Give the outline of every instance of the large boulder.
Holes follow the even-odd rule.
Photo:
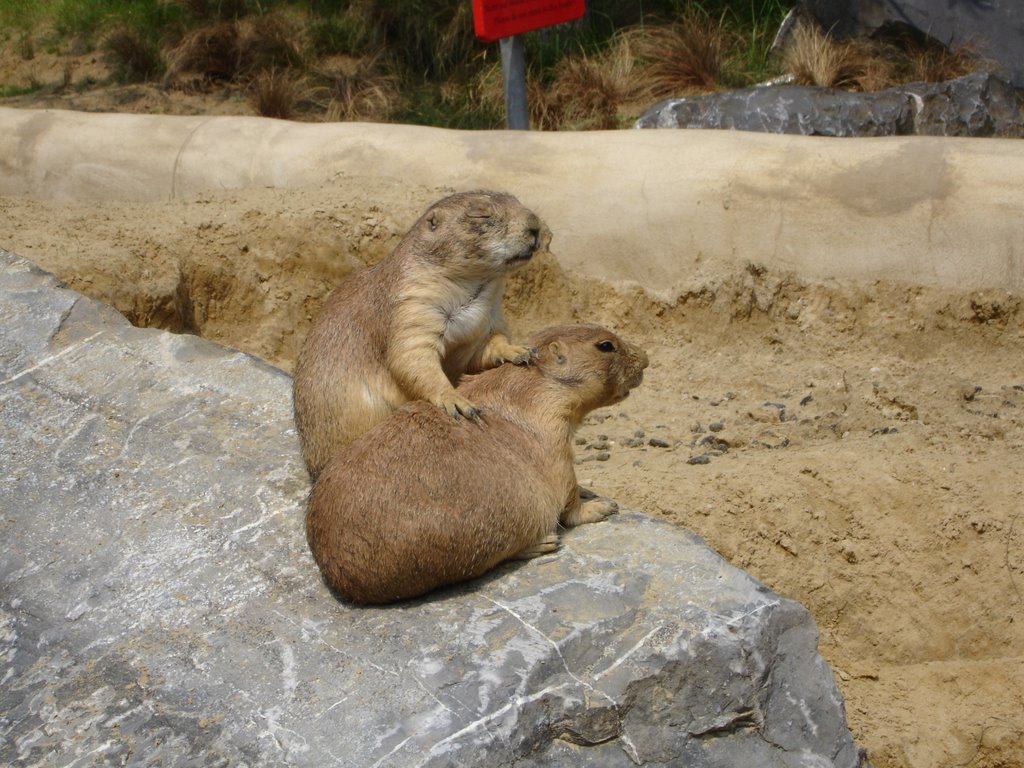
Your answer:
[[[912,135],[988,137],[1024,137],[1024,96],[1011,85],[989,73],[980,72],[942,83],[917,82],[876,92],[860,93],[820,87],[787,85],[763,86],[690,97],[663,100],[646,110],[636,122],[637,128],[707,128],[837,137],[860,137]]]
[[[977,53],[994,62],[1016,87],[1024,89],[1024,5],[1018,0],[986,0],[982,2],[953,2],[947,0],[803,0],[802,7],[825,28],[840,37],[870,36],[910,30],[928,36],[949,47],[969,46]]]
[[[307,483],[292,426],[288,376],[247,355],[193,337],[131,327],[112,309],[62,288],[55,278],[0,250],[0,450],[5,457],[0,482],[0,763],[7,765],[347,765],[856,766],[863,761],[845,724],[842,700],[816,647],[817,631],[806,609],[769,591],[723,560],[688,532],[634,512],[572,531],[556,556],[500,568],[486,577],[415,602],[360,610],[338,602],[323,585],[303,541],[303,509]]]

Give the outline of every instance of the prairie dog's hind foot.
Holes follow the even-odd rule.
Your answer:
[[[532,559],[547,554],[557,552],[560,546],[557,533],[549,533],[533,544],[514,556],[515,559],[525,560]]]
[[[608,498],[595,496],[585,500],[581,499],[581,503],[572,509],[566,510],[561,519],[562,524],[568,527],[573,527],[584,524],[599,522],[620,511],[618,503]]]

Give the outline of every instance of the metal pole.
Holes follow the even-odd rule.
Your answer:
[[[529,125],[525,73],[524,47],[522,35],[500,38],[500,48],[505,96],[507,128],[511,130],[529,130]]]

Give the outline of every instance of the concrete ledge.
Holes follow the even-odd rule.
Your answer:
[[[245,117],[176,117],[0,109],[0,194],[62,200],[164,200],[195,195],[205,190],[315,185],[329,179],[384,178],[442,188],[492,187],[511,191],[545,218],[556,235],[552,248],[563,267],[600,279],[638,284],[654,295],[671,299],[689,286],[695,275],[751,261],[812,280],[893,281],[948,288],[1024,291],[1024,183],[1024,142],[1018,140],[922,138],[830,139],[712,131],[625,131],[584,133],[462,132],[401,125],[305,124]]]

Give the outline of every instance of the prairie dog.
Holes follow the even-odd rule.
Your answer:
[[[478,407],[454,388],[462,374],[484,370],[504,362],[525,363],[530,357],[530,348],[511,344],[507,338],[501,308],[505,274],[528,261],[541,244],[543,222],[513,196],[497,192],[479,191],[451,195],[430,206],[388,257],[344,280],[327,298],[304,343],[295,367],[293,390],[294,412],[305,464],[313,480],[336,451],[410,400],[425,400],[454,417],[478,418]]]
[[[600,497],[581,500],[574,469],[572,435],[584,416],[593,409],[621,401],[641,382],[648,355],[605,329],[589,324],[549,328],[530,339],[538,354],[526,365],[504,365],[464,379],[458,392],[483,408],[479,421],[452,420],[444,412],[424,402],[410,403],[339,451],[326,466],[311,491],[306,520],[307,541],[327,584],[344,598],[357,603],[385,603],[421,595],[443,585],[474,578],[507,559],[534,557],[558,549],[557,527],[600,521],[618,509],[614,502]]]

